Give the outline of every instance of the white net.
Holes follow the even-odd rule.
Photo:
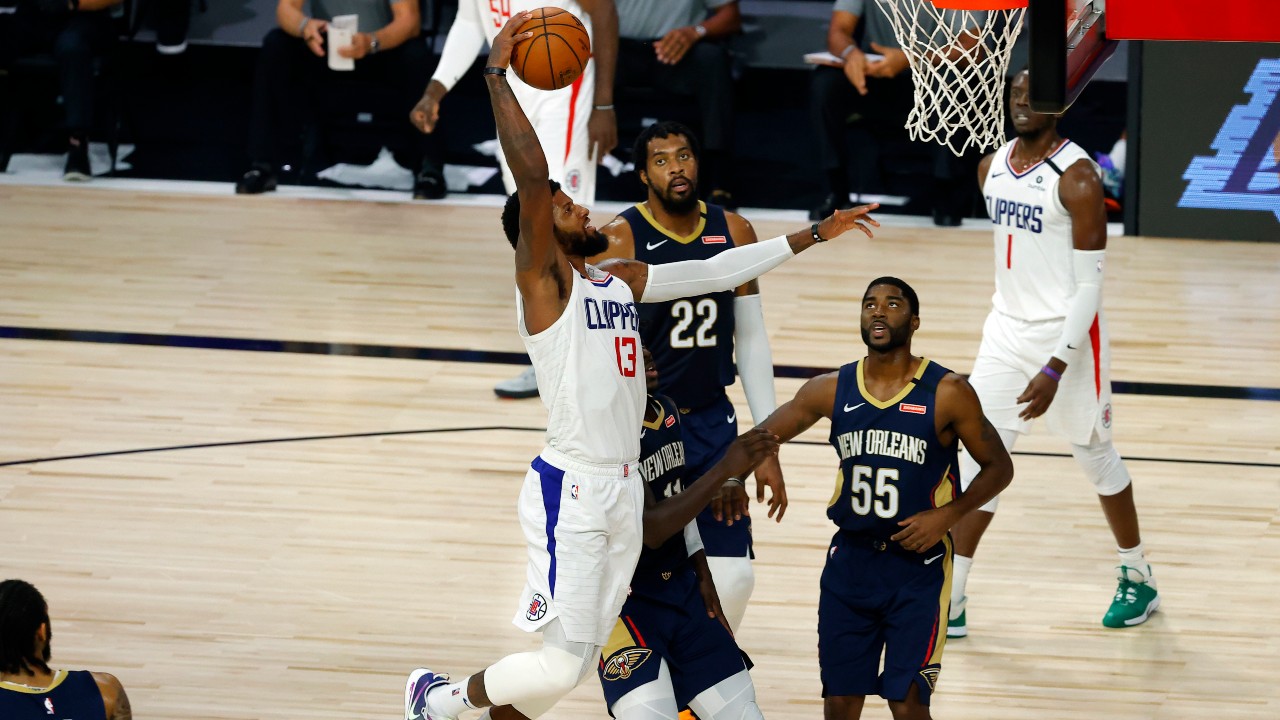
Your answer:
[[[897,40],[908,59],[914,82],[914,106],[906,125],[912,139],[935,142],[947,146],[957,157],[970,147],[978,149],[994,148],[1004,143],[1004,83],[1013,44],[1022,28],[1026,9],[1024,0],[1021,7],[989,10],[940,8],[938,4],[952,6],[965,4],[963,0],[876,0],[892,23]],[[971,6],[1016,5],[1017,1],[993,2],[972,1]]]

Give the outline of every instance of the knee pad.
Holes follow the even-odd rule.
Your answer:
[[[1123,461],[1112,443],[1109,439],[1103,442],[1095,442],[1089,445],[1072,445],[1072,454],[1100,496],[1113,496],[1125,490],[1132,482]]]
[[[666,661],[660,658],[659,676],[653,681],[632,690],[621,697],[608,709],[615,720],[671,720],[677,716],[679,712],[669,671]]]
[[[980,467],[967,450],[962,449],[959,455],[960,487],[961,492],[966,491],[973,479],[980,472]],[[996,428],[998,434],[1007,451],[1011,452],[1019,436],[1017,431],[1006,429]],[[978,510],[994,514],[999,504],[999,494],[978,508]]]
[[[746,556],[736,557],[708,556],[707,560],[726,619],[736,634],[743,619],[747,605],[755,584],[754,572],[750,558]]]
[[[524,708],[537,706],[548,700],[547,707],[572,690],[594,669],[599,655],[599,647],[591,644],[570,642],[566,639],[558,618],[544,628],[543,647],[536,651],[510,655],[496,662],[485,671],[485,682],[487,693],[494,705],[514,705],[531,719],[541,713],[530,714]]]
[[[762,714],[756,702],[754,686],[748,671],[743,670],[700,693],[688,704],[701,720],[762,720]]]

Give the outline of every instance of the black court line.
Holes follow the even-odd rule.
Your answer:
[[[526,353],[353,343],[335,343],[167,334],[136,333],[8,326],[0,326],[0,338],[207,349],[309,354],[524,365],[529,363]],[[1113,381],[1113,393],[1154,396],[1280,401],[1280,388]],[[774,365],[775,377],[807,379],[836,369],[810,366]]]
[[[546,432],[546,428],[507,426],[476,426],[472,427],[461,427],[321,435],[263,439],[242,441],[229,441],[143,448],[68,455],[0,462],[0,467],[35,464],[82,459],[87,459],[184,450],[343,439],[468,432],[499,431]],[[1247,467],[1280,468],[1280,463],[1205,460],[1184,458],[1157,458],[1126,456],[1125,461]],[[1072,456],[1068,453],[1013,451],[1014,455],[1067,458]],[[815,441],[801,440],[790,443],[795,444],[825,447],[830,443]]]

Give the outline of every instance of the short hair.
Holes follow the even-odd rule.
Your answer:
[[[8,579],[0,583],[0,672],[10,674],[41,672],[51,672],[47,663],[49,653],[47,644],[42,658],[37,652],[35,641],[40,625],[49,623],[47,603],[39,591],[31,584],[19,579]]]
[[[520,227],[520,211],[521,207],[518,192],[514,192],[507,199],[501,215],[501,220],[504,232],[513,249],[516,248],[519,237]],[[560,183],[549,179],[549,185],[553,196],[561,187]]]
[[[645,128],[638,136],[633,146],[632,153],[632,161],[637,173],[646,169],[648,156],[649,144],[653,139],[663,139],[677,135],[685,137],[695,158],[700,158],[700,147],[697,138],[689,128],[681,123],[673,121],[660,121]]]
[[[864,292],[864,299],[869,293],[871,288],[878,285],[892,285],[899,288],[908,302],[913,315],[919,315],[919,302],[917,294],[911,286],[901,279],[891,276],[882,276],[871,281]]]

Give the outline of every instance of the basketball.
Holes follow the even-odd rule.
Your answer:
[[[544,7],[532,11],[532,17],[521,25],[516,33],[532,32],[533,36],[516,44],[512,49],[511,67],[519,78],[530,86],[543,90],[554,90],[569,86],[581,76],[591,55],[590,37],[583,23],[571,13],[558,7]]]

